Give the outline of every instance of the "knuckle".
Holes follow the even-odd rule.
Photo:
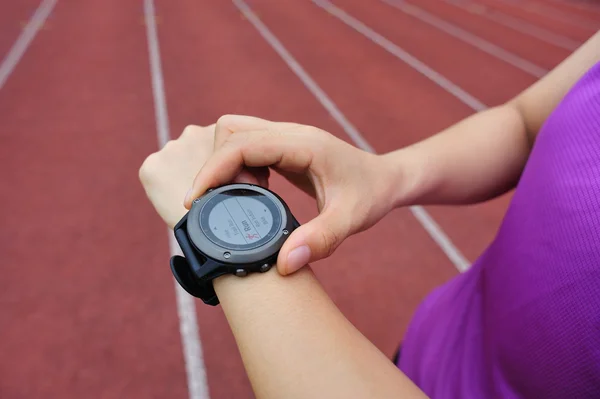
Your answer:
[[[146,158],[139,169],[138,174],[139,178],[142,183],[147,183],[151,180],[155,173],[158,167],[159,159],[159,153],[153,153]]]
[[[200,126],[194,125],[187,125],[184,129],[181,135],[183,137],[185,137],[193,135],[198,132],[201,128]]]
[[[322,130],[318,128],[311,125],[298,125],[295,129],[296,132],[302,135],[312,137],[310,138],[318,137],[322,132]]]
[[[311,125],[302,125],[299,129],[303,134],[314,135],[318,135],[318,134],[320,131],[321,130]]]
[[[181,136],[182,146],[191,145],[203,147],[212,147],[214,142],[214,125],[205,127],[201,126],[193,125],[188,125],[184,130]]]
[[[217,123],[216,121],[217,130],[222,129],[226,129],[230,130],[230,127],[232,127],[235,116],[230,114],[225,114],[218,118]]]

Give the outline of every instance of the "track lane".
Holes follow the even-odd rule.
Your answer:
[[[104,0],[84,2],[58,2],[50,28],[40,32],[0,93],[0,129],[3,144],[0,148],[3,211],[0,232],[0,251],[3,255],[3,276],[0,280],[0,325],[4,326],[0,350],[0,396],[4,398],[187,398],[187,393],[171,274],[165,264],[168,254],[164,228],[147,202],[136,173],[145,156],[156,149],[147,56],[141,4]]]
[[[500,104],[512,98],[516,88],[526,88],[536,80],[533,76],[506,63],[466,43],[379,1],[372,3],[367,8],[358,0],[336,0],[333,4],[368,26],[375,31],[438,72],[488,106]],[[394,75],[393,69],[406,65],[398,59],[391,65],[390,74]],[[352,38],[362,36],[349,27],[346,34]],[[379,54],[383,49],[376,46],[369,51]],[[315,12],[325,12],[315,6]],[[490,71],[494,72],[494,79],[490,79]],[[331,21],[338,23],[342,23],[335,18]],[[356,71],[356,75],[360,77],[360,71]],[[396,88],[395,93],[399,95]]]
[[[552,20],[563,22],[570,25],[583,27],[587,29],[597,29],[600,22],[599,20],[595,20],[588,15],[579,15],[575,12],[569,11],[563,8],[562,10],[542,1],[537,1],[527,0],[522,2],[518,2],[518,5],[525,10],[532,13],[546,17]]]
[[[516,18],[485,6],[470,1],[460,0],[444,0],[445,2],[470,13],[478,15],[483,18],[507,27],[528,36],[534,37],[545,42],[567,50],[571,52],[577,49],[582,43],[577,41],[532,24],[522,19]]]
[[[516,3],[512,4],[499,0],[477,0],[477,3],[520,19],[522,19],[528,22],[549,30],[582,42],[591,37],[594,32],[593,30],[587,28],[574,26],[574,25],[552,19],[526,10],[522,8]]]
[[[571,52],[547,43],[535,38],[496,23],[492,23],[478,15],[463,10],[438,0],[421,0],[409,3],[447,22],[451,23],[500,47],[517,55],[523,59],[534,63],[546,69],[551,69],[568,56]],[[386,0],[393,4],[395,0]]]
[[[547,3],[553,4],[557,4],[563,6],[567,6],[575,9],[593,13],[596,15],[600,16],[600,6],[595,0],[585,1],[577,1],[551,0]]]
[[[309,92],[231,3],[184,0],[176,7],[157,4],[160,21],[159,32],[172,130],[174,134],[190,123],[209,124],[224,113],[244,113],[279,120],[291,120],[320,126],[347,140],[346,136]],[[457,273],[408,211],[397,211],[375,228],[349,240],[331,259],[315,266],[322,283],[347,316],[369,338],[390,356],[399,342],[413,310],[427,291]],[[230,332],[220,309],[198,305],[198,317],[205,355],[211,397],[250,396],[250,388]],[[302,222],[315,214],[314,202],[276,177],[273,187],[284,196]],[[397,251],[396,237],[400,237],[409,251]],[[314,28],[323,22],[310,20]],[[376,74],[370,82],[375,83]],[[395,306],[388,306],[394,300]]]
[[[581,4],[572,1],[568,2],[554,1],[534,1],[530,0],[529,4],[535,4],[558,13],[562,13],[565,15],[572,15],[576,18],[579,18],[583,20],[594,21],[598,22],[600,25],[600,8],[595,8],[591,7],[587,8],[580,8]]]

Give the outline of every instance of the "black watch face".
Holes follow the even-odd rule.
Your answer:
[[[200,212],[200,227],[207,238],[215,244],[226,249],[242,251],[257,248],[267,243],[275,237],[281,228],[282,218],[279,208],[273,199],[253,190],[239,189],[233,189],[216,194],[205,203]]]

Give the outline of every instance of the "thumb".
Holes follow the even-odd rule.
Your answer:
[[[278,258],[277,266],[280,274],[285,275],[293,273],[307,264],[330,256],[341,243],[349,234],[349,223],[345,212],[340,212],[338,208],[337,212],[329,210],[322,213],[314,219],[296,229],[285,243],[280,252]]]

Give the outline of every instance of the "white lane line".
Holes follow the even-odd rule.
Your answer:
[[[577,27],[595,31],[599,29],[599,25],[590,20],[577,18],[564,12],[559,12],[558,10],[539,4],[535,4],[525,3],[521,0],[503,0],[505,1],[499,0],[501,3],[505,3],[513,5],[531,13],[532,13],[547,17],[566,24]]]
[[[480,50],[538,78],[543,77],[548,71],[541,67],[482,38],[442,19],[418,7],[403,0],[381,0],[382,2],[415,18],[425,23],[479,49]]]
[[[195,305],[193,297],[183,290],[183,289],[174,279],[180,332],[183,346],[183,351],[188,385],[189,399],[209,399],[208,382],[207,383],[206,369],[204,361]],[[169,246],[172,255],[177,255],[184,256],[171,230],[169,230]]]
[[[436,71],[431,68],[395,44],[360,21],[350,15],[327,0],[311,0],[317,5],[375,43],[410,66],[417,71],[425,76],[469,107],[476,111],[481,111],[488,108],[485,104]]]
[[[1,90],[16,66],[35,37],[37,33],[43,25],[57,3],[57,0],[43,0],[38,7],[17,39],[5,57],[0,65],[0,90]]]
[[[174,279],[177,302],[177,308],[179,319],[179,325],[182,342],[189,394],[190,399],[209,399],[207,379],[198,328],[195,304],[193,298],[182,289]],[[170,139],[169,125],[162,70],[155,16],[155,9],[153,0],[144,0],[144,13],[146,24],[146,29],[155,113],[158,145],[161,149]],[[169,230],[169,243],[171,254],[181,254],[179,247],[174,238],[173,233]]]
[[[521,33],[523,33],[555,46],[571,51],[577,50],[581,43],[566,37],[536,26],[518,18],[510,16],[499,11],[490,9],[489,7],[469,1],[459,0],[444,0],[449,4],[468,12],[474,14],[510,28]]]
[[[234,4],[244,15],[285,62],[288,66],[338,123],[357,145],[364,150],[374,154],[374,150],[361,134],[356,127],[352,125],[335,104],[310,76],[306,72],[302,67],[274,35],[255,14],[243,0],[233,0]]]
[[[358,130],[345,116],[331,99],[302,67],[278,39],[255,14],[243,0],[232,0],[235,5],[265,40],[275,51],[302,82],[305,86],[330,114],[360,149],[371,152],[375,152]],[[422,207],[413,205],[410,209],[412,213],[459,271],[462,272],[468,269],[470,265],[468,261],[440,227]]]

